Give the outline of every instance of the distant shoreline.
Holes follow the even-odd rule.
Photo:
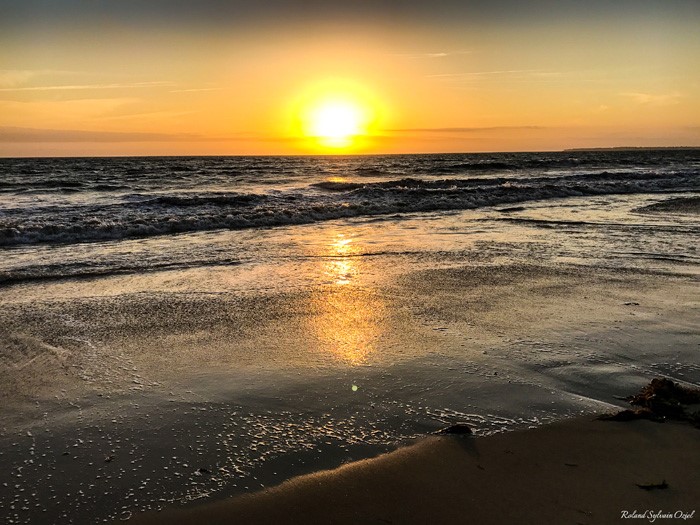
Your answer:
[[[586,152],[609,151],[658,151],[669,150],[673,151],[680,150],[700,150],[700,146],[686,146],[646,147],[624,146],[619,147],[611,147],[589,148],[571,148],[562,150],[562,152]]]

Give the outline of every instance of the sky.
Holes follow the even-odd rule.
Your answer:
[[[0,0],[0,156],[181,155],[251,155],[329,153],[400,153],[559,150],[569,148],[632,146],[700,146],[700,4],[695,0],[587,0],[473,1],[357,0],[353,2],[272,0],[267,2],[154,0]],[[312,137],[306,121],[320,101],[331,97],[350,99],[363,113],[363,122],[350,139],[331,142]]]

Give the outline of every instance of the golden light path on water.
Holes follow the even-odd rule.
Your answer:
[[[315,299],[314,311],[317,313],[311,319],[311,328],[319,344],[319,349],[350,365],[365,365],[377,348],[377,342],[381,334],[381,321],[385,313],[386,308],[384,303],[373,290],[359,283],[362,250],[353,237],[339,231],[334,231],[323,247],[320,256],[322,261],[320,270],[330,283]]]

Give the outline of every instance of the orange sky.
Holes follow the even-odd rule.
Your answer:
[[[0,156],[49,155],[167,155],[446,152],[547,150],[577,147],[700,145],[700,9],[688,11],[686,2],[671,3],[663,12],[617,13],[585,19],[560,15],[547,19],[517,20],[479,11],[475,16],[424,19],[418,11],[393,22],[385,11],[375,18],[348,16],[286,19],[278,13],[259,13],[242,25],[203,21],[185,23],[186,15],[158,24],[129,22],[128,13],[95,13],[89,23],[24,15],[0,28]],[[372,125],[348,149],[323,148],[299,132],[299,103],[325,90],[353,90],[372,113]]]

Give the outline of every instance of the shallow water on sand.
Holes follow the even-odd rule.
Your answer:
[[[640,211],[644,206],[690,194],[686,191],[564,197],[466,209],[436,209],[390,216],[367,215],[271,228],[200,231],[69,244],[19,244],[3,250],[0,318],[3,419],[0,452],[5,467],[0,474],[0,509],[10,523],[89,523],[126,518],[143,509],[246,492],[277,483],[293,475],[380,453],[454,422],[467,422],[481,435],[609,409],[656,374],[691,383],[700,383],[698,308],[698,214]]]

